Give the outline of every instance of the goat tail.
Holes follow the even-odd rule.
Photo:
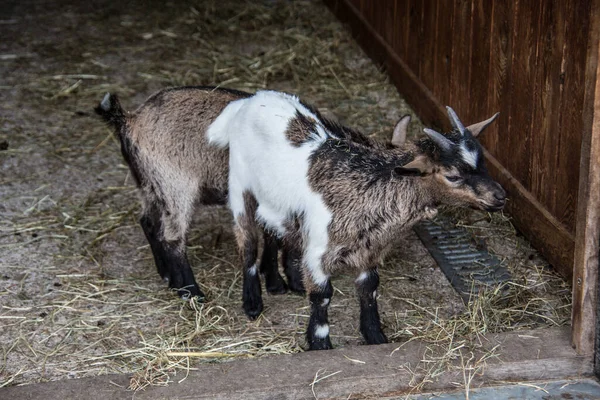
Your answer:
[[[97,107],[93,110],[98,114],[106,121],[106,123],[113,127],[119,135],[121,135],[126,123],[125,113],[121,105],[117,96],[113,94],[107,93]]]
[[[209,142],[219,147],[225,148],[229,145],[231,130],[230,124],[232,120],[234,120],[238,112],[244,104],[244,100],[238,100],[230,103],[221,113],[209,127],[206,134]]]

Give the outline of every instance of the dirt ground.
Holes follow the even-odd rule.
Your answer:
[[[158,277],[144,236],[137,223],[139,207],[135,188],[111,131],[95,116],[92,109],[107,91],[118,93],[127,109],[134,109],[156,90],[171,85],[218,85],[251,91],[264,87],[292,92],[346,123],[381,138],[387,137],[399,116],[412,112],[381,71],[373,65],[324,5],[317,1],[280,1],[242,2],[234,0],[158,2],[96,0],[88,2],[62,0],[51,2],[39,1],[4,2],[0,14],[0,324],[0,386],[132,371],[132,389],[181,379],[194,363],[303,351],[303,334],[308,315],[307,301],[298,295],[265,296],[265,312],[256,322],[248,321],[241,308],[241,280],[229,214],[225,208],[204,208],[197,213],[189,241],[189,255],[197,280],[208,297],[205,305],[180,301]],[[491,296],[484,329],[490,331],[566,324],[570,313],[570,286],[557,277],[523,238],[517,236],[506,217],[468,211],[452,214],[506,262],[516,279],[511,297]],[[381,266],[380,311],[389,339],[400,342],[427,335],[433,327],[470,313],[413,233],[407,234]],[[333,344],[337,347],[361,343],[352,275],[335,278],[330,320]],[[410,130],[414,136],[422,128],[417,118]],[[180,351],[194,351],[194,357],[180,357]]]

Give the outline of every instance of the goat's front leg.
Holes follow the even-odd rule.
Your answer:
[[[329,335],[328,309],[333,292],[333,288],[329,279],[322,285],[306,284],[309,299],[311,308],[311,313],[308,327],[306,333],[306,339],[309,346],[309,350],[324,350],[333,348]]]
[[[379,283],[379,277],[376,267],[361,273],[356,280],[357,293],[359,298],[360,306],[360,330],[367,344],[378,344],[387,343],[387,339],[381,328],[380,315],[379,317],[377,302],[377,290]]]

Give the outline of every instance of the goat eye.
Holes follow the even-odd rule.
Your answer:
[[[458,182],[463,179],[462,178],[461,176],[445,176],[445,178],[450,182],[454,182],[452,183]]]

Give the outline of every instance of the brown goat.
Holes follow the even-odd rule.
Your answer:
[[[205,131],[230,102],[249,97],[248,93],[234,90],[209,87],[180,87],[162,90],[152,96],[132,114],[124,112],[116,96],[107,94],[95,111],[114,128],[121,143],[122,153],[140,190],[143,207],[140,222],[151,248],[159,274],[183,297],[205,297],[195,280],[186,255],[186,244],[188,229],[196,204],[225,204],[227,200],[229,151],[209,144],[205,137]],[[260,269],[265,276],[267,291],[271,293],[284,293],[288,287],[277,271],[278,244],[275,237],[264,232],[264,247]],[[290,289],[297,292],[304,291],[298,266],[300,255],[295,247],[283,248],[284,270],[287,276]]]

